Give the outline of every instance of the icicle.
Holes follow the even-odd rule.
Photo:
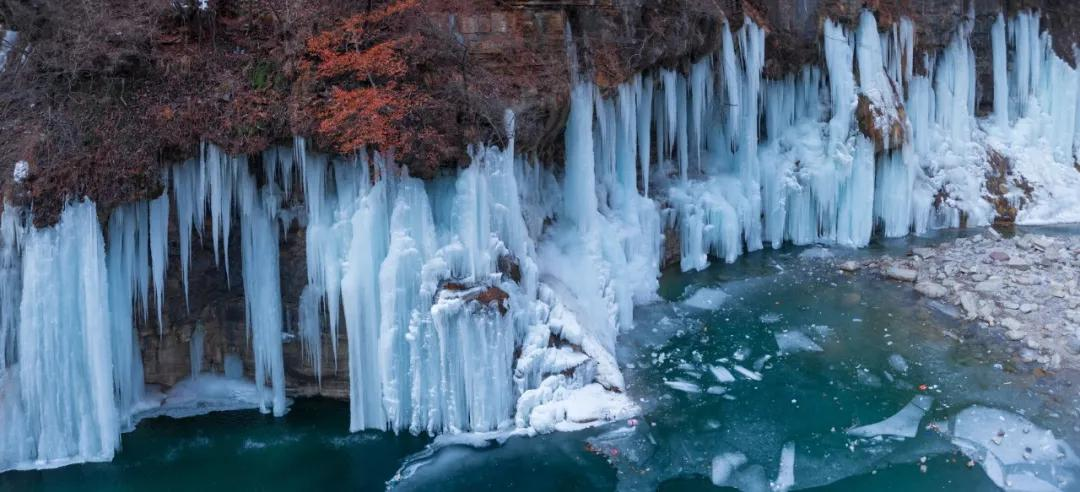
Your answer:
[[[943,130],[947,131],[954,141],[969,141],[974,124],[974,55],[968,42],[966,29],[962,27],[938,60],[934,78],[935,93],[937,97],[936,106],[936,121]]]
[[[743,123],[742,108],[743,98],[741,91],[743,85],[740,79],[740,71],[735,50],[735,44],[729,24],[725,21],[721,29],[722,35],[722,49],[721,56],[724,79],[724,86],[727,93],[726,110],[726,134],[730,140],[728,148],[735,148],[740,140],[741,130],[741,124]]]
[[[155,303],[159,333],[163,335],[164,327],[162,312],[164,302],[165,280],[165,275],[167,267],[168,254],[167,250],[168,244],[169,196],[166,188],[165,192],[158,198],[151,201],[149,205],[149,242],[152,267],[152,273],[155,295]]]
[[[387,423],[382,404],[382,394],[378,361],[379,333],[381,312],[380,303],[379,267],[387,253],[389,234],[387,182],[384,176],[362,200],[352,219],[352,240],[341,285],[348,340],[349,365],[350,431],[355,432],[364,429],[387,429]]]
[[[852,60],[854,50],[852,41],[843,28],[830,19],[825,22],[824,44],[832,107],[832,115],[829,121],[829,142],[828,151],[831,158],[843,161],[849,157],[848,140],[852,127],[853,113],[857,105]]]
[[[277,228],[272,214],[274,198],[258,191],[254,182],[254,178],[247,173],[245,159],[240,159],[237,165],[241,170],[237,175],[237,193],[240,200],[242,269],[248,329],[252,336],[252,345],[255,358],[255,384],[259,391],[270,381],[272,392],[271,405],[268,409],[264,401],[261,407],[262,412],[272,411],[275,416],[285,415],[286,407],[282,336],[284,316],[280,291],[279,254]],[[219,218],[223,224],[227,223],[226,214]],[[232,169],[218,169],[231,175]],[[224,195],[231,196],[230,192],[221,191]],[[222,232],[228,235],[228,228]],[[268,211],[267,203],[272,204]]]
[[[661,78],[663,82],[664,94],[663,98],[665,122],[664,127],[666,132],[659,148],[667,157],[672,156],[677,137],[678,125],[677,121],[678,115],[678,103],[679,99],[678,74],[671,70],[661,70]],[[685,179],[685,173],[681,176]]]
[[[16,337],[19,327],[19,307],[22,291],[21,264],[21,244],[25,227],[22,208],[13,206],[9,203],[4,203],[3,211],[0,215],[0,381],[4,380],[4,374],[8,367],[16,363],[17,342]]]
[[[1007,69],[1006,27],[1003,14],[999,13],[991,31],[993,55],[994,109],[997,124],[1003,127],[1007,127],[1009,123],[1009,91]]]
[[[303,345],[303,349],[314,370],[317,382],[321,387],[322,350],[320,316],[322,294],[315,285],[308,284],[301,293],[299,304],[299,337]]]
[[[694,148],[694,157],[699,173],[703,171],[702,154],[704,146],[705,135],[703,126],[707,108],[711,102],[712,95],[711,91],[712,87],[710,75],[713,71],[711,58],[706,58],[692,66],[690,84],[691,100],[689,112],[691,119],[691,137]]]
[[[189,293],[189,274],[191,254],[191,233],[193,226],[201,234],[202,224],[205,220],[205,182],[203,178],[203,168],[198,161],[189,161],[172,167],[172,182],[176,205],[177,226],[179,237],[179,251],[181,263],[181,278],[184,290],[185,306],[190,308]]]
[[[645,76],[640,79],[641,85],[640,98],[636,105],[638,109],[637,119],[638,149],[638,157],[640,164],[640,174],[642,182],[643,196],[649,197],[649,191],[651,171],[650,167],[651,157],[651,149],[650,126],[652,118],[654,82],[651,77]]]
[[[231,226],[234,186],[234,171],[237,166],[232,163],[230,158],[215,145],[204,145],[202,167],[206,174],[209,187],[209,198],[212,227],[212,238],[215,261],[220,263],[219,258],[224,255],[224,267],[227,279],[231,279],[229,261],[229,237]]]

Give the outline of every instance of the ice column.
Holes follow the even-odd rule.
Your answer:
[[[44,229],[30,229],[24,238],[22,299],[19,310],[19,327],[15,338],[17,363],[4,372],[0,386],[0,469],[52,466],[81,461],[102,461],[110,459],[119,444],[119,421],[114,392],[113,351],[109,312],[105,249],[94,204],[87,202],[70,203],[62,213],[58,225]],[[5,227],[5,241],[10,241],[11,228]]]

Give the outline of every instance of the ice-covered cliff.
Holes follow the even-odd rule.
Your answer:
[[[779,81],[764,77],[766,32],[749,18],[733,31],[725,24],[718,52],[697,60],[686,73],[670,70],[640,74],[607,95],[587,80],[574,82],[564,136],[564,165],[556,167],[515,151],[513,114],[506,116],[507,146],[473,146],[470,166],[423,181],[409,175],[408,164],[376,151],[342,158],[309,150],[304,138],[252,157],[232,156],[207,143],[197,158],[171,167],[161,197],[113,209],[103,227],[91,200],[70,200],[55,227],[35,228],[28,208],[6,206],[0,229],[0,469],[45,467],[112,458],[122,433],[145,415],[252,406],[278,416],[288,411],[287,380],[304,364],[322,384],[322,367],[344,367],[352,416],[348,428],[440,433],[499,431],[520,434],[572,429],[633,415],[614,353],[619,333],[634,328],[634,305],[654,299],[666,242],[678,244],[681,269],[695,269],[769,245],[823,243],[863,247],[876,233],[890,238],[945,227],[988,225],[1000,199],[1019,208],[1020,222],[1041,223],[1080,219],[1080,175],[1073,167],[1078,149],[1079,74],[1056,54],[1035,13],[1000,16],[992,32],[994,85],[978,87],[969,22],[961,23],[942,52],[916,58],[915,28],[908,18],[884,28],[866,11],[852,28],[828,21],[822,39],[825,66],[809,65]],[[163,341],[170,329],[170,312],[191,304],[193,247],[209,242],[227,287],[243,292],[243,343],[214,346],[225,353],[220,367],[203,367],[208,340],[220,335],[199,325],[186,340],[190,378],[163,393],[147,388],[139,327],[155,327]],[[304,288],[293,296],[283,289],[282,252],[290,237],[302,237]],[[976,118],[976,93],[994,90],[994,114]],[[182,307],[168,305],[171,271],[179,280]],[[995,175],[995,158],[1013,162],[1005,175]]]

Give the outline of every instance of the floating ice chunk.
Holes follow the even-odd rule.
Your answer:
[[[713,458],[711,470],[711,479],[713,484],[719,487],[730,486],[733,473],[748,462],[746,456],[738,452],[733,453],[724,453]]]
[[[726,393],[727,389],[722,386],[711,386],[705,391],[709,394],[716,395],[721,395]]]
[[[824,349],[803,333],[798,331],[785,331],[783,332],[778,332],[774,334],[775,339],[781,353],[790,354],[801,352],[820,352]]]
[[[787,442],[782,449],[778,474],[776,479],[772,484],[772,490],[779,492],[785,492],[793,487],[795,482],[794,474],[795,447],[793,442]]]
[[[759,318],[760,322],[764,324],[771,324],[776,323],[782,320],[782,315],[778,313],[773,313],[769,312],[771,313],[766,313],[762,314]]]
[[[730,383],[735,381],[735,377],[729,370],[722,366],[710,366],[710,370],[719,383]]]
[[[896,371],[901,373],[905,373],[909,370],[909,366],[905,359],[901,355],[897,354],[891,354],[888,359],[888,364]]]
[[[665,381],[664,384],[676,390],[685,392],[690,393],[701,393],[701,388],[696,384],[681,380],[675,380],[673,381]]]
[[[698,369],[693,365],[689,363],[684,361],[685,362],[680,362],[677,366],[679,370],[690,372],[694,372]]]
[[[961,411],[950,421],[947,433],[951,435],[952,442],[971,458],[979,462],[990,479],[1005,491],[1046,491],[1073,490],[1077,485],[1077,475],[1080,471],[1080,461],[1068,444],[1055,438],[1051,431],[1037,426],[1021,416],[1001,410],[976,405]]]
[[[858,427],[848,430],[847,434],[852,436],[868,438],[879,436],[893,436],[907,438],[915,437],[918,431],[921,420],[933,405],[933,398],[925,395],[917,395],[897,413],[890,417],[877,423]]]
[[[714,310],[719,309],[730,296],[720,289],[708,288],[703,287],[696,290],[686,299],[683,302],[684,305],[695,308],[705,310]]]
[[[734,370],[742,375],[747,378],[756,381],[762,381],[762,375],[758,372],[752,371],[743,367],[739,365],[734,365],[733,368]]]

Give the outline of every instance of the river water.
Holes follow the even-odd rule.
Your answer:
[[[252,411],[221,413],[185,419],[157,418],[144,421],[123,437],[123,449],[112,462],[71,466],[55,470],[0,473],[0,490],[380,490],[390,486],[404,490],[712,490],[715,482],[748,490],[803,489],[849,491],[966,491],[999,490],[981,461],[972,463],[956,444],[951,422],[964,415],[993,416],[977,427],[999,434],[997,456],[1018,445],[1034,475],[1069,491],[1078,488],[1076,482],[1061,482],[1076,470],[1060,455],[1051,474],[1028,443],[1031,436],[1080,450],[1080,378],[1067,370],[1052,374],[1024,364],[993,333],[950,317],[949,310],[871,273],[843,274],[832,268],[832,257],[902,254],[915,243],[942,241],[941,237],[878,243],[866,250],[792,248],[748,254],[734,263],[692,273],[664,272],[659,301],[636,309],[637,328],[620,338],[619,358],[624,367],[628,392],[644,410],[639,418],[579,432],[513,439],[483,447],[451,446],[428,448],[431,438],[373,432],[347,434],[348,408],[344,403],[322,400],[296,400],[287,416],[275,419]],[[849,430],[882,421],[899,412],[910,418],[890,420],[891,425]],[[880,436],[881,429],[914,437]],[[1014,487],[1021,476],[1005,476]]]

